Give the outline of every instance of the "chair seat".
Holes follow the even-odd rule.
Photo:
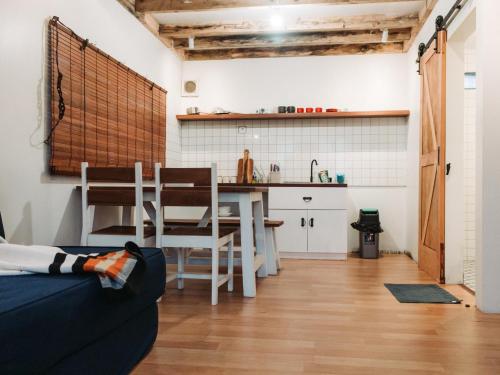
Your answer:
[[[120,235],[127,236],[125,235],[136,236],[136,226],[110,226],[105,228],[104,228],[91,232],[91,234],[104,235]],[[144,238],[150,237],[155,235],[155,227],[151,226],[144,226]]]
[[[173,228],[169,227],[165,227],[164,231],[164,235],[171,236],[212,236],[212,227],[194,227],[190,226],[188,227],[177,227]],[[231,234],[235,232],[235,228],[221,227],[219,230],[219,238],[222,238]]]

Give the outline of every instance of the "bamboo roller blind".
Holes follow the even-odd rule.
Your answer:
[[[127,67],[78,36],[55,17],[49,22],[49,61],[51,76],[50,88],[51,126],[46,142],[50,147],[50,170],[52,174],[65,175],[80,175],[81,162],[86,161],[92,166],[104,166],[133,167],[136,161],[142,161],[144,177],[152,178],[154,171],[154,162],[165,162],[166,107],[166,91]]]

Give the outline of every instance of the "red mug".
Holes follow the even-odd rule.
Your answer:
[[[307,107],[306,110],[307,113],[312,113],[313,112],[313,108],[309,107]]]
[[[316,107],[315,110],[315,112],[323,112],[323,109],[320,107]]]
[[[304,113],[304,108],[300,107],[297,108],[297,113]]]

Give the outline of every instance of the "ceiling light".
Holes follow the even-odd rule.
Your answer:
[[[270,23],[271,27],[275,30],[280,30],[284,29],[284,21],[283,17],[279,14],[273,14],[270,19]]]
[[[388,29],[384,29],[382,32],[382,36],[381,41],[382,43],[386,43],[388,40],[388,38],[389,34]]]

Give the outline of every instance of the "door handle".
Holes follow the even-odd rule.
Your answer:
[[[305,197],[307,196],[303,197],[303,200],[306,202],[310,202],[312,199],[312,197]]]
[[[306,224],[306,222],[305,218],[301,218],[301,227],[304,227]]]
[[[446,166],[446,175],[449,175],[451,167],[451,163],[447,163]]]
[[[312,227],[314,227],[314,218],[310,218],[309,222],[309,226]]]

